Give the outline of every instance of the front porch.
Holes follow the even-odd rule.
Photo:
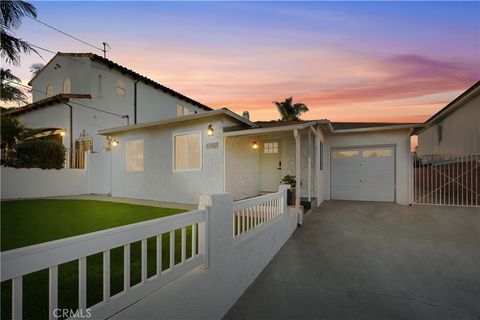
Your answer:
[[[239,200],[277,191],[282,179],[286,176],[294,176],[296,181],[296,187],[294,191],[294,203],[298,210],[307,211],[316,205],[319,193],[318,175],[320,164],[320,155],[321,143],[319,130],[312,122],[299,125],[295,125],[228,132],[224,132],[225,142],[225,192],[231,193],[235,200]]]

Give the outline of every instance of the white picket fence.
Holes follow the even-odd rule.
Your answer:
[[[22,311],[23,307],[22,298],[22,278],[26,275],[49,268],[49,313],[50,319],[54,319],[54,310],[58,308],[58,265],[68,262],[78,260],[79,273],[78,280],[78,310],[87,310],[87,292],[86,288],[87,278],[87,256],[103,252],[103,301],[89,308],[95,317],[104,319],[151,293],[167,283],[205,263],[204,259],[207,245],[205,227],[205,223],[209,208],[203,209],[115,228],[12,250],[1,253],[1,282],[12,279],[12,319],[22,319]],[[123,291],[110,297],[110,250],[121,246],[124,248],[124,286]],[[130,244],[141,240],[141,282],[134,286],[130,286]],[[154,276],[147,278],[147,240],[151,237],[156,237],[156,262],[157,270]],[[169,233],[170,250],[169,255],[169,268],[162,271],[162,237],[164,233]],[[175,232],[181,228],[181,262],[175,265]],[[191,242],[192,253],[190,258],[186,260],[186,246],[187,240]],[[192,227],[192,239],[186,239],[186,227]]]
[[[280,191],[278,192],[240,201],[236,201],[233,206],[233,221],[232,225],[233,229],[232,232],[234,239],[240,239],[255,229],[268,223],[284,214],[286,197],[286,191]]]
[[[281,186],[280,192],[232,203],[228,207],[205,205],[200,209],[184,213],[87,234],[7,251],[1,253],[1,281],[12,280],[12,319],[22,319],[23,303],[23,277],[41,270],[49,269],[49,318],[55,319],[54,311],[58,309],[58,266],[71,261],[78,261],[78,310],[89,310],[95,319],[105,319],[133,304],[143,298],[200,266],[209,268],[209,241],[216,241],[211,244],[216,249],[215,256],[224,249],[230,253],[221,257],[223,261],[233,260],[235,256],[228,244],[232,240],[237,244],[250,234],[267,234],[276,221],[282,221],[285,234],[281,233],[271,236],[285,241],[296,226],[295,216],[284,219],[287,208],[286,204],[287,186]],[[103,300],[92,306],[87,306],[87,257],[99,253],[103,253]],[[110,297],[110,276],[111,266],[110,251],[123,246],[123,291]],[[131,263],[130,246],[136,242],[141,242],[141,281],[131,287],[130,274]],[[147,240],[153,236],[156,240],[156,271],[153,276],[147,277]],[[216,237],[209,240],[209,225],[220,225],[222,219],[231,219],[224,216],[225,213],[233,215],[233,239],[229,237],[228,222],[215,232],[226,234],[221,238]],[[169,234],[169,268],[162,271],[162,238],[163,234]],[[268,246],[257,244],[257,248],[264,251],[263,257],[273,256],[274,252],[280,248],[282,243],[274,243]],[[175,230],[181,230],[181,252],[175,252]],[[217,217],[218,221],[209,221],[210,212],[223,212],[221,219]],[[250,264],[260,271],[265,262],[252,260],[248,260]],[[180,254],[180,262],[176,263],[175,254]],[[187,239],[187,229],[191,230],[191,237]],[[241,276],[249,279],[249,274]],[[187,254],[187,247],[192,251]],[[227,194],[224,198],[232,197]],[[216,265],[213,269],[220,267]]]

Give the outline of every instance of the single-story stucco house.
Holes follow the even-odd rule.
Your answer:
[[[248,119],[248,113],[241,116],[227,109],[221,109],[153,122],[113,128],[98,131],[112,142],[111,194],[114,196],[197,204],[200,194],[232,193],[235,200],[256,196],[260,194],[277,191],[282,178],[287,175],[297,176],[297,187],[295,191],[296,203],[311,206],[329,199],[381,201],[408,204],[410,191],[410,137],[413,130],[423,124],[402,123],[356,123],[332,122],[328,120],[252,122]]]

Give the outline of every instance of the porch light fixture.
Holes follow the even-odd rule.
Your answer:
[[[113,147],[117,147],[119,144],[119,142],[115,140],[112,140],[111,145]]]
[[[213,136],[214,132],[214,130],[211,124],[210,123],[207,129],[207,136]]]
[[[65,132],[63,129],[60,133],[60,136],[63,137],[67,134]]]
[[[258,145],[257,141],[253,141],[252,146],[252,148],[256,150],[257,148],[258,150]]]

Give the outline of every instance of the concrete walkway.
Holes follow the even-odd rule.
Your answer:
[[[116,202],[132,204],[158,207],[179,209],[190,210],[194,210],[198,208],[198,205],[187,204],[168,202],[148,200],[136,199],[130,198],[114,197],[106,195],[88,194],[83,195],[67,196],[56,197],[42,198],[40,199],[67,199],[90,200]]]
[[[393,204],[329,201],[313,212],[305,221],[304,226],[297,231],[226,315],[224,319],[480,319],[480,209],[419,206],[408,207]]]

